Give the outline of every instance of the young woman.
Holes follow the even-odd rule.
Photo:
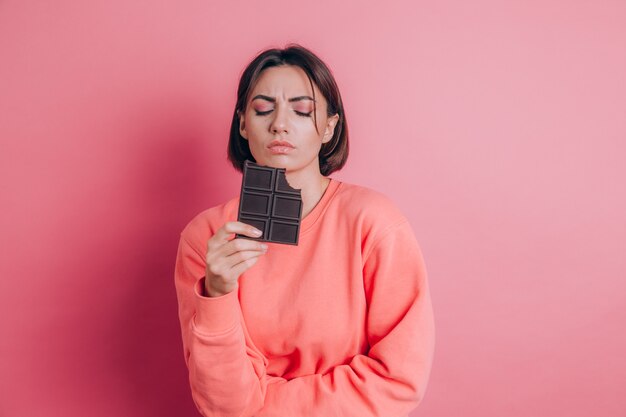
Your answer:
[[[246,159],[267,166],[285,168],[288,183],[302,192],[303,208],[298,246],[262,242],[251,239],[233,237],[238,234],[255,238],[261,234],[251,226],[236,221],[239,197],[199,213],[182,231],[176,263],[175,278],[184,351],[193,399],[203,416],[359,416],[407,416],[424,396],[433,358],[435,329],[427,276],[422,254],[408,221],[389,200],[380,193],[333,179],[329,175],[343,166],[348,156],[348,132],[341,96],[330,70],[315,54],[294,43],[283,49],[269,49],[256,56],[242,74],[231,129],[228,157],[240,172]]]

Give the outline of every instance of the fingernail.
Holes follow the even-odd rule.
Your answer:
[[[261,231],[257,229],[253,229],[252,231],[252,235],[253,234],[257,236],[261,236],[262,235],[262,231]]]
[[[261,248],[264,252],[265,251],[268,249],[268,246],[265,244],[261,244]]]

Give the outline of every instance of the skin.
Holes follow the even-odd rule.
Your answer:
[[[303,217],[309,214],[322,197],[331,180],[320,174],[318,154],[322,144],[331,141],[339,115],[327,116],[327,102],[315,84],[315,113],[317,121],[317,131],[314,123],[313,112],[314,108],[312,100],[300,98],[306,96],[313,98],[313,92],[305,72],[297,66],[285,65],[264,70],[250,94],[244,112],[240,113],[240,135],[248,141],[252,155],[259,164],[286,169],[287,180],[292,187],[301,189],[303,204]],[[205,291],[209,297],[222,296],[238,288],[238,277],[256,263],[260,256],[267,252],[268,246],[264,243],[246,239],[233,239],[233,235],[237,233],[252,237],[260,237],[260,232],[250,226],[240,222],[226,222],[208,241],[206,258]],[[272,147],[277,139],[292,145]]]

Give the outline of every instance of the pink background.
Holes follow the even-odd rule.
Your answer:
[[[0,1],[0,245],[0,417],[195,416],[182,355],[172,271],[179,232],[195,214],[238,193],[240,177],[224,160],[238,77],[246,64],[259,50],[296,41],[318,53],[333,69],[345,100],[353,150],[346,168],[334,177],[383,191],[397,203],[412,222],[427,263],[437,323],[436,356],[426,397],[412,416],[534,416],[626,416],[626,165],[626,3],[622,1],[453,1],[319,2],[91,1]]]

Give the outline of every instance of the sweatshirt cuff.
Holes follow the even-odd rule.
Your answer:
[[[201,333],[222,333],[235,327],[239,322],[239,304],[237,290],[234,290],[229,293],[216,297],[206,297],[202,295],[203,291],[205,278],[203,277],[196,282],[194,287],[195,309],[196,313],[193,320],[195,329]]]

